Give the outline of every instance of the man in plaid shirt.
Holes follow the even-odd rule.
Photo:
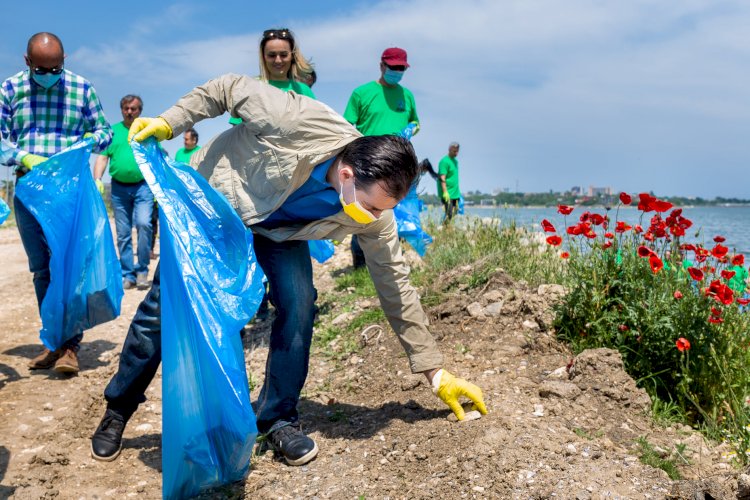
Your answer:
[[[102,151],[110,144],[112,133],[94,89],[89,81],[63,68],[65,56],[62,43],[58,37],[51,33],[41,32],[29,38],[25,60],[28,68],[5,80],[0,87],[0,137],[6,140],[8,165],[16,167],[16,175],[20,177],[40,163],[85,137],[91,137],[95,140],[94,152]],[[50,282],[50,252],[42,230],[35,218],[16,197],[14,201],[16,220],[23,245],[28,257],[38,303],[40,308]],[[29,363],[30,369],[46,369],[54,367],[55,371],[63,373],[75,373],[79,371],[77,353],[82,336],[81,332],[54,353],[46,349]]]

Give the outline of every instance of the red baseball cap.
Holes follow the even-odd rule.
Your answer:
[[[390,66],[403,66],[407,68],[409,67],[407,60],[407,54],[405,50],[395,47],[387,48],[383,53],[381,59],[384,63]]]

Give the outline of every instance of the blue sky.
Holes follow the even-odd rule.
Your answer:
[[[0,77],[5,78],[22,69],[26,40],[37,31],[54,31],[65,43],[67,68],[88,78],[95,85],[111,123],[121,120],[118,98],[130,92],[143,96],[145,117],[159,114],[196,85],[225,72],[258,74],[257,47],[262,29],[283,26],[294,30],[304,54],[314,61],[320,79],[313,89],[319,98],[341,113],[353,88],[377,77],[380,52],[393,45],[407,49],[411,65],[402,83],[414,92],[423,130],[413,139],[419,157],[429,157],[436,165],[453,139],[460,142],[461,189],[487,191],[506,188],[528,191],[566,190],[574,185],[610,186],[631,192],[651,190],[661,195],[750,197],[744,177],[750,156],[750,2],[712,0],[606,2],[598,0],[482,0],[460,2],[439,0],[363,1],[298,1],[148,2],[135,0],[125,3],[99,3],[39,1],[7,4],[2,11],[5,21],[0,39]],[[198,123],[202,143],[227,127],[226,117]],[[164,145],[172,153],[182,145],[180,137]],[[424,191],[435,192],[433,182],[423,182]]]

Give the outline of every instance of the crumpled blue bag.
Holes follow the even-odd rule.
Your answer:
[[[332,241],[328,240],[308,240],[311,257],[315,259],[318,262],[322,264],[333,256],[335,252],[335,247]]]
[[[66,341],[85,330],[116,318],[120,313],[121,300],[123,295],[121,269],[104,203],[94,183],[89,164],[93,141],[86,138],[40,164],[20,179],[16,187],[16,196],[33,215],[41,226],[51,253],[49,265],[51,280],[41,307],[42,328],[39,337],[49,350],[59,349]]]
[[[160,279],[161,287],[163,400],[162,461],[164,498],[187,498],[207,488],[240,480],[247,474],[257,429],[251,404],[242,346],[239,332],[257,310],[263,295],[262,272],[254,254],[252,234],[245,226],[225,198],[189,166],[166,159],[154,139],[141,143],[131,142],[135,158],[160,207],[161,241]]]
[[[422,229],[420,214],[422,210],[422,203],[417,194],[417,189],[420,177],[418,176],[416,181],[412,185],[406,197],[398,204],[393,209],[394,215],[397,225],[398,236],[409,243],[421,257],[423,257],[429,244],[433,241],[432,237]],[[416,129],[416,125],[410,122],[398,135],[410,141],[412,138]]]
[[[5,201],[1,199],[0,200],[0,225],[2,225],[7,219],[11,212],[9,207]]]

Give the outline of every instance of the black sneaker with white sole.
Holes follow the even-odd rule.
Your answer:
[[[300,466],[306,464],[314,459],[318,453],[318,447],[314,440],[309,437],[302,431],[299,422],[283,426],[267,434],[267,441],[272,448],[283,456],[288,464],[294,466]]]

